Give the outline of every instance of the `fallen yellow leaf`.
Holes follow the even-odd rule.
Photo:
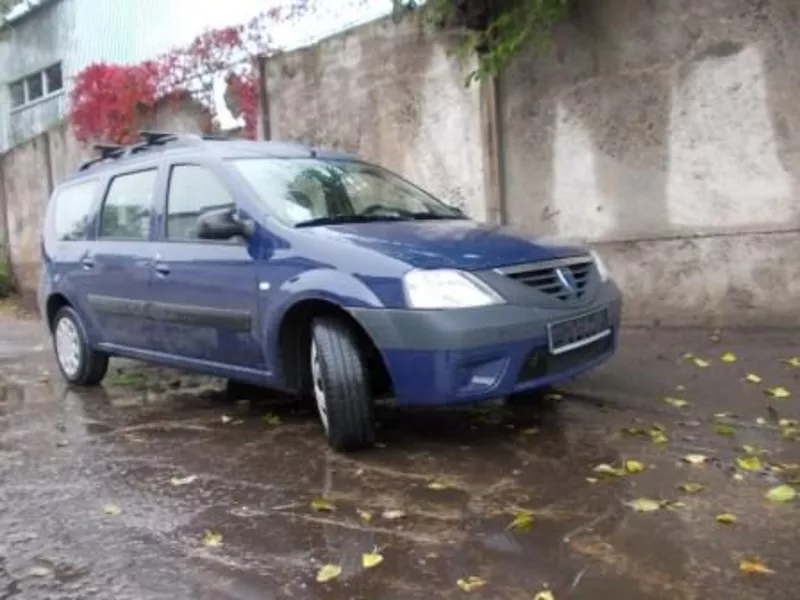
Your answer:
[[[681,491],[685,492],[690,494],[699,492],[705,489],[703,485],[695,483],[683,483],[678,486]]]
[[[693,358],[693,362],[697,367],[701,368],[705,368],[709,366],[710,366],[710,362],[701,358],[697,357]]]
[[[588,483],[593,484],[599,483],[597,482],[600,481],[596,478],[590,477],[586,477],[585,479]]]
[[[312,509],[318,512],[335,512],[336,508],[330,501],[324,498],[317,498],[311,501],[311,505]]]
[[[227,424],[233,421],[233,418],[227,415],[222,415],[220,419],[222,424]]]
[[[118,506],[114,504],[107,504],[102,507],[103,513],[110,516],[116,516],[122,514],[122,509]]]
[[[780,386],[775,387],[769,388],[764,392],[770,396],[777,399],[783,399],[791,397],[791,392],[784,387]]]
[[[539,429],[535,427],[532,427],[521,430],[522,435],[536,435],[539,431]]]
[[[753,373],[748,373],[745,377],[744,379],[749,382],[752,383],[757,384],[762,382],[762,378],[759,376]]]
[[[793,367],[800,368],[800,356],[795,356],[785,360],[786,363]]]
[[[624,476],[625,472],[623,469],[614,467],[608,464],[599,464],[592,469],[596,473],[609,476],[615,476],[617,477]]]
[[[735,428],[727,424],[717,423],[714,427],[715,432],[719,435],[726,436],[733,436],[736,432]]]
[[[370,553],[366,553],[362,554],[362,566],[366,569],[372,568],[380,564],[383,560],[383,556],[376,550]]]
[[[563,399],[563,395],[558,393],[547,393],[549,394],[545,394],[544,398],[548,400],[555,401],[557,401]]]
[[[690,454],[683,457],[683,461],[689,464],[694,465],[701,465],[705,463],[708,459],[705,455],[699,454]]]
[[[281,417],[272,413],[266,413],[261,419],[268,425],[273,426],[280,425],[282,422]]]
[[[669,439],[666,434],[662,429],[654,428],[649,432],[653,443],[658,444],[663,444],[668,443]]]
[[[694,358],[694,354],[690,352],[686,352],[688,353],[683,354],[682,358],[687,359],[687,360],[690,359]]]
[[[796,427],[800,425],[800,421],[792,419],[781,418],[778,423],[779,427],[784,428]]]
[[[760,574],[774,574],[773,570],[769,568],[763,560],[759,558],[754,557],[752,558],[744,558],[739,561],[739,570],[745,573]]]
[[[678,391],[684,391],[687,389],[685,385],[679,384],[680,385],[676,385],[675,390]]]
[[[443,480],[439,479],[435,479],[429,483],[427,487],[432,490],[440,491],[445,490],[451,487],[451,485]]]
[[[360,519],[366,523],[372,522],[373,516],[369,511],[360,510],[360,508],[357,512]]]
[[[681,408],[686,406],[690,404],[687,400],[679,398],[671,397],[666,397],[662,399],[666,403],[672,406],[677,408]]]
[[[768,491],[765,496],[769,500],[775,502],[789,502],[795,499],[797,496],[796,490],[792,486],[784,484],[773,488]]]
[[[318,570],[316,577],[316,581],[320,583],[325,583],[334,579],[338,577],[342,572],[342,567],[338,565],[327,564],[322,567]]]
[[[487,583],[482,578],[475,576],[469,576],[465,578],[461,578],[457,580],[457,585],[462,591],[467,592],[471,592],[480,588],[484,586]]]
[[[737,457],[736,461],[739,467],[745,470],[750,471],[758,471],[762,469],[762,464],[760,460],[757,456],[748,456],[746,457]]]
[[[737,521],[737,517],[730,513],[724,513],[716,515],[716,521],[722,524],[728,525],[733,524]]]
[[[724,363],[729,364],[733,363],[737,361],[737,355],[731,352],[726,352],[721,356],[720,360]]]
[[[535,595],[533,600],[556,600],[551,590],[542,590]]]
[[[636,460],[627,460],[625,463],[625,470],[629,473],[633,474],[638,473],[644,470],[645,468],[644,464]]]
[[[662,507],[662,502],[648,498],[640,498],[623,503],[638,512],[650,512],[658,510]]]
[[[406,517],[405,511],[399,510],[385,510],[382,515],[383,518],[389,520],[396,520],[401,519]]]
[[[513,521],[509,524],[508,529],[525,530],[530,529],[533,523],[534,519],[532,513],[528,511],[520,511],[515,514]]]
[[[205,530],[203,537],[203,541],[204,545],[211,547],[216,547],[221,545],[223,538],[222,534],[218,532],[211,530]]]

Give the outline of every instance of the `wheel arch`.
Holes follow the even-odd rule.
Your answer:
[[[385,395],[393,389],[391,377],[384,356],[369,334],[352,314],[344,308],[331,300],[318,297],[301,299],[292,305],[283,313],[274,342],[273,356],[277,357],[277,366],[281,380],[286,388],[302,394],[308,393],[311,385],[310,379],[309,350],[311,339],[311,328],[315,319],[322,317],[332,317],[345,324],[353,333],[366,360],[373,390],[378,395]]]

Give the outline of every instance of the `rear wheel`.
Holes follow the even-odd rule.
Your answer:
[[[313,322],[310,346],[310,365],[313,393],[320,419],[331,447],[338,451],[350,451],[368,448],[374,445],[375,437],[373,402],[366,363],[355,336],[346,324],[334,318],[322,317]]]
[[[52,333],[53,343],[59,369],[68,383],[77,386],[97,386],[105,376],[108,370],[109,358],[107,354],[92,349],[89,345],[82,322],[76,312],[69,306],[64,306],[57,313],[53,321]]]

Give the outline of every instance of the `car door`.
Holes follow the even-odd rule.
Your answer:
[[[151,274],[150,262],[152,255],[151,236],[154,195],[158,174],[157,166],[119,174],[110,179],[101,205],[96,227],[96,236],[80,259],[83,271],[82,286],[83,293],[99,327],[100,342],[113,347],[147,349],[151,348],[153,328],[146,314]]]
[[[236,210],[236,202],[222,172],[217,170],[214,164],[201,163],[172,164],[169,169],[165,203],[161,209],[158,224],[159,240],[155,246],[151,313],[158,320],[157,351],[185,359],[260,371],[264,369],[264,354],[259,339],[258,297],[257,288],[258,264],[256,243],[239,238],[224,241],[199,239],[197,235],[198,218],[208,211],[229,207]]]

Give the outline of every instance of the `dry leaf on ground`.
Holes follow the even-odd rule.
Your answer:
[[[724,513],[716,515],[716,522],[727,525],[734,524],[738,519],[735,514],[729,513]]]
[[[737,465],[742,469],[749,471],[760,471],[763,467],[761,461],[757,456],[748,456],[744,457],[737,457],[736,460]]]
[[[382,555],[376,549],[372,552],[362,554],[362,564],[363,568],[367,569],[372,568],[382,563],[384,559]]]
[[[700,368],[704,368],[709,367],[711,363],[708,361],[698,357],[693,358],[693,362],[696,366]]]
[[[644,464],[639,461],[635,460],[626,460],[625,463],[625,470],[629,473],[633,474],[637,473],[642,472],[645,468]]]
[[[453,486],[449,483],[441,479],[435,479],[429,483],[427,487],[432,490],[440,491],[448,489]]]
[[[793,367],[800,368],[800,356],[795,356],[785,360],[784,362]]]
[[[312,509],[318,512],[335,512],[336,508],[334,504],[328,500],[324,498],[316,498],[312,500],[311,505]]]
[[[118,506],[114,504],[107,504],[102,507],[102,511],[105,515],[114,516],[120,515],[122,513],[122,509]]]
[[[736,429],[730,425],[721,423],[714,424],[714,429],[717,434],[720,435],[729,437],[734,435],[736,433]]]
[[[203,537],[203,541],[204,545],[211,547],[216,547],[221,545],[223,538],[222,534],[216,531],[210,530],[205,530]]]
[[[624,469],[615,467],[611,465],[603,463],[598,465],[593,468],[593,471],[598,474],[609,476],[620,477],[625,475]]]
[[[682,491],[686,493],[691,493],[689,494],[697,493],[705,489],[705,486],[697,483],[682,483],[677,487]]]
[[[515,514],[513,521],[509,524],[508,529],[523,530],[530,529],[533,524],[534,520],[533,514],[528,511],[520,511]]]
[[[764,392],[770,396],[777,399],[783,399],[791,397],[791,392],[783,386],[777,386],[775,387],[769,388]]]
[[[791,485],[783,484],[769,490],[764,496],[769,500],[775,502],[789,502],[795,499],[797,495],[796,491]]]
[[[744,558],[740,560],[739,565],[740,571],[745,573],[760,574],[774,574],[773,570],[769,568],[763,560],[754,556],[753,558]]]
[[[691,403],[686,400],[681,398],[671,397],[666,397],[662,399],[666,403],[672,406],[677,408],[681,408],[689,405]]]
[[[753,373],[748,373],[745,377],[744,379],[748,382],[756,384],[762,382],[762,378],[759,376]]]
[[[482,578],[475,576],[467,576],[469,577],[458,579],[457,581],[457,585],[462,591],[467,592],[471,592],[480,588],[484,586],[487,583]]]
[[[637,512],[651,512],[656,511],[662,508],[662,502],[648,498],[640,498],[623,503]]]
[[[406,513],[401,510],[385,510],[382,515],[383,518],[389,520],[394,520],[401,519],[406,517]]]
[[[555,600],[554,593],[550,590],[546,589],[539,592],[534,596],[533,600]]]
[[[684,456],[682,460],[687,463],[695,466],[705,464],[708,459],[705,455],[699,454],[690,454],[685,456]]]
[[[316,581],[320,583],[324,583],[332,580],[338,577],[342,572],[342,567],[338,565],[327,564],[322,567],[318,570],[316,577]]]

